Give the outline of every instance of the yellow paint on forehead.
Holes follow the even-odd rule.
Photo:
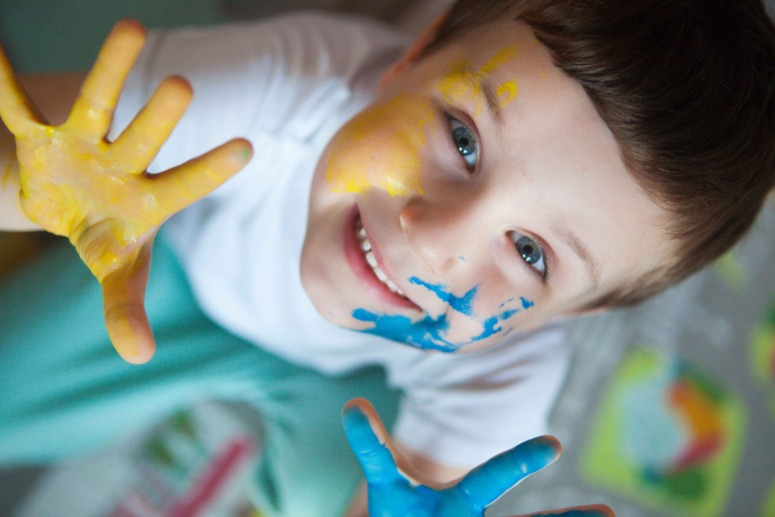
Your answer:
[[[496,94],[500,102],[500,106],[503,107],[510,103],[518,94],[518,89],[516,79],[511,81],[505,82],[498,86],[496,90]]]
[[[431,103],[418,96],[400,94],[386,102],[369,108],[355,117],[342,128],[332,143],[326,162],[326,178],[330,189],[335,192],[346,192],[359,193],[371,187],[383,189],[392,196],[404,196],[413,193],[423,194],[420,178],[421,168],[420,150],[427,142],[426,126],[434,120],[435,112]]]
[[[504,47],[492,57],[477,71],[472,70],[468,62],[464,61],[457,63],[451,67],[450,71],[439,81],[438,88],[448,102],[472,102],[475,106],[475,114],[477,115],[481,112],[482,104],[484,98],[482,85],[503,64],[513,59],[516,54],[516,47]],[[496,94],[501,107],[505,106],[516,98],[518,94],[517,79],[511,79],[496,86]]]
[[[514,47],[505,47],[499,51],[482,67],[478,73],[483,76],[489,76],[498,68],[503,64],[511,60],[515,56],[516,50]]]

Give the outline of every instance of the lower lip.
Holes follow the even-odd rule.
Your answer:
[[[372,269],[366,261],[358,240],[355,235],[355,222],[359,215],[358,209],[355,205],[350,213],[344,228],[345,235],[344,239],[345,253],[346,260],[355,275],[370,295],[383,302],[395,307],[419,310],[417,305],[409,300],[394,293],[378,279]]]

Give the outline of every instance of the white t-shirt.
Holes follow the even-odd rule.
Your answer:
[[[391,385],[404,391],[394,437],[407,447],[445,464],[471,467],[528,438],[545,433],[546,418],[565,375],[568,357],[561,329],[553,326],[529,335],[514,336],[492,349],[459,355],[424,351],[368,334],[338,328],[321,318],[302,288],[298,271],[306,224],[308,193],[315,164],[328,140],[339,127],[373,98],[380,72],[401,54],[406,39],[374,21],[304,12],[257,23],[154,32],[127,83],[116,116],[116,128],[123,129],[162,78],[175,73],[190,79],[196,95],[189,109],[150,169],[162,172],[236,136],[247,137],[254,146],[254,156],[249,166],[217,191],[167,222],[163,235],[177,252],[203,310],[226,329],[288,360],[335,375],[368,365],[383,365]]]

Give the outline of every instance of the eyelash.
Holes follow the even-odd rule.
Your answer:
[[[464,165],[469,172],[473,173],[476,169],[479,162],[479,155],[480,151],[478,138],[473,130],[465,123],[445,111],[445,115],[448,121],[450,137],[450,141],[453,147],[460,157]],[[464,153],[462,148],[455,138],[455,132],[463,128],[471,138],[470,144],[474,149],[468,153]],[[474,153],[474,163],[469,163],[466,157],[470,155],[469,153]]]
[[[544,246],[536,239],[534,238],[519,232],[514,231],[509,233],[511,239],[514,244],[515,250],[518,255],[519,259],[523,261],[534,273],[540,276],[543,282],[547,281],[550,275],[549,261],[549,257]],[[543,271],[540,271],[528,262],[517,247],[518,242],[523,238],[528,238],[536,247],[540,254],[540,260],[543,264]]]

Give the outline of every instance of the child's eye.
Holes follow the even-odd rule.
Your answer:
[[[534,269],[545,279],[547,276],[548,271],[545,254],[541,246],[532,238],[516,232],[510,232],[512,240],[514,241],[517,252],[525,263],[529,264]]]
[[[478,160],[478,153],[476,137],[468,127],[460,121],[450,116],[451,135],[454,144],[458,151],[465,161],[470,171],[474,170]]]

